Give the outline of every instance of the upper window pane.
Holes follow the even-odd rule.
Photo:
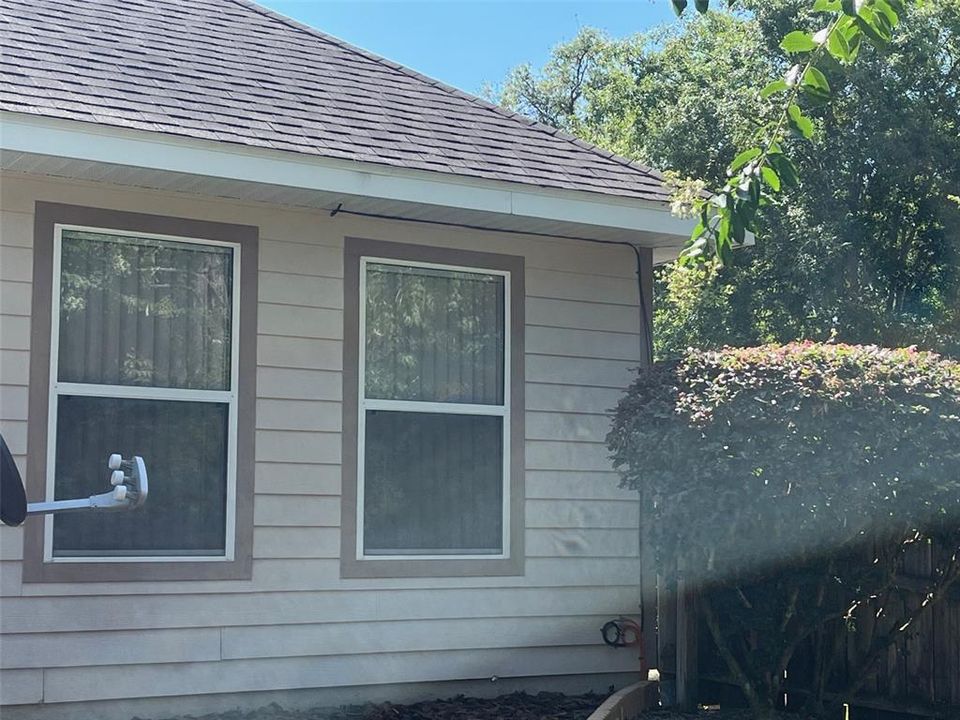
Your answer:
[[[59,363],[59,381],[68,382],[223,390],[230,388],[233,250],[227,247],[69,230],[63,230],[61,248]]]
[[[503,401],[504,367],[505,277],[492,274],[369,262],[366,266],[365,339],[365,394],[367,398],[500,405]]]

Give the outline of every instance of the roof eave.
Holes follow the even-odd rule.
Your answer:
[[[4,111],[0,113],[0,150],[29,153],[241,181],[249,181],[322,192],[462,209],[466,211],[507,215],[623,231],[631,241],[647,246],[672,246],[682,244],[692,230],[692,223],[672,216],[666,204],[611,195],[534,186],[323,157],[145,131],[120,129],[93,123],[65,120]]]

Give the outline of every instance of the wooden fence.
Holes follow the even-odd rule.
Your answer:
[[[888,648],[873,666],[850,708],[837,709],[837,720],[889,720],[914,717],[960,720],[960,585],[955,584],[945,597],[911,624],[896,643]],[[677,593],[677,587],[665,587],[660,594],[658,652],[661,675],[667,680],[667,695],[680,693],[679,699],[701,704],[742,705],[743,701],[738,689],[728,678],[725,666],[714,646],[710,633],[697,613],[696,593]],[[856,631],[845,636],[840,660],[827,685],[828,693],[847,687],[861,665],[874,633],[885,633],[895,618],[920,607],[925,597],[920,590],[931,576],[935,555],[945,551],[925,545],[917,547],[906,555],[897,584],[904,589],[888,612],[878,620],[870,607],[857,618]],[[813,676],[812,646],[799,649],[787,670],[786,708],[801,706]]]

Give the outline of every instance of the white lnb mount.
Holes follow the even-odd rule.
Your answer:
[[[110,454],[107,465],[110,473],[110,482],[112,490],[83,499],[61,500],[33,503],[27,504],[27,514],[51,513],[90,509],[101,510],[130,510],[145,505],[148,493],[148,481],[146,468],[142,457],[136,455],[130,460],[124,460],[120,454]]]

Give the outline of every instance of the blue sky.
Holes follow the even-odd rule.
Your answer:
[[[472,93],[479,93],[485,82],[498,83],[512,67],[525,62],[538,66],[545,62],[553,46],[576,35],[579,28],[585,26],[599,27],[614,36],[624,36],[675,20],[668,0],[480,0],[259,0],[263,5]]]

